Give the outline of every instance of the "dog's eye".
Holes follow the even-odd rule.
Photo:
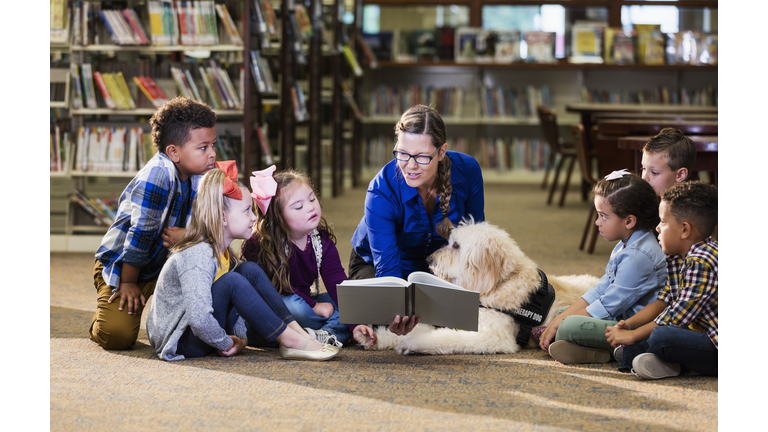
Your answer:
[[[460,246],[459,246],[458,242],[454,242],[452,246],[455,249],[459,249]]]

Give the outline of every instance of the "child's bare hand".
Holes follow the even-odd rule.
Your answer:
[[[232,346],[226,350],[222,351],[218,351],[219,355],[227,357],[236,355],[243,350],[245,346],[247,341],[231,334],[230,337],[232,340]]]
[[[121,282],[120,285],[119,290],[112,294],[112,296],[108,299],[108,303],[112,303],[115,298],[120,297],[118,308],[121,312],[127,304],[128,314],[132,314],[139,309],[139,305],[145,306],[146,300],[141,291],[136,283],[128,283]]]
[[[393,333],[397,335],[405,335],[409,333],[420,321],[420,317],[408,317],[406,316],[401,319],[398,314],[393,321],[393,323],[389,326],[389,330]]]
[[[614,327],[621,329],[630,330],[632,330],[632,328],[627,324],[625,320],[620,320]]]
[[[539,345],[543,350],[548,352],[549,345],[552,343],[556,335],[558,327],[559,327],[559,323],[552,322],[547,327],[540,337]]]
[[[335,309],[333,303],[322,302],[318,302],[312,309],[317,315],[325,318],[329,318],[333,313]]]
[[[619,328],[617,328],[618,326],[608,327],[607,326],[605,335],[607,340],[612,347],[616,347],[623,346],[632,345],[634,342],[632,331]]]
[[[174,227],[166,227],[163,231],[161,235],[163,242],[163,247],[169,248],[173,246],[183,237],[186,232],[186,228]]]
[[[366,345],[371,346],[377,343],[377,337],[374,330],[370,327],[366,325],[359,325],[354,328],[353,332],[353,336],[356,341],[362,345]]]

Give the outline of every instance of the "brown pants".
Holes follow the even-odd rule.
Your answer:
[[[94,285],[97,291],[97,310],[93,317],[90,329],[90,338],[104,348],[112,350],[121,350],[130,349],[135,343],[138,337],[143,309],[141,305],[130,316],[127,311],[127,306],[124,306],[122,311],[118,310],[120,299],[116,297],[111,304],[107,302],[112,295],[112,288],[104,280],[102,276],[103,266],[97,259],[94,269]],[[146,301],[153,294],[157,280],[141,282],[138,285]]]
[[[376,271],[374,266],[365,262],[362,257],[359,256],[354,249],[352,249],[349,262],[349,279],[352,280],[375,278],[376,274]]]

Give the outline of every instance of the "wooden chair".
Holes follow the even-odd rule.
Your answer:
[[[560,208],[564,205],[565,199],[569,185],[573,167],[576,161],[576,154],[573,144],[564,142],[559,136],[556,114],[552,110],[539,106],[537,110],[544,137],[551,149],[549,160],[542,185],[542,189],[546,188],[547,181],[550,168],[554,166],[556,155],[560,156],[559,161],[555,169],[554,176],[548,195],[547,204],[551,204],[554,193],[557,187],[558,178],[563,165],[566,160],[570,160],[564,185],[559,203]]]
[[[579,124],[572,127],[572,131],[573,141],[576,153],[576,158],[578,162],[582,176],[582,181],[591,189],[597,181],[599,177],[593,174],[593,161],[597,154],[589,147],[589,143],[583,125]],[[583,251],[586,239],[589,234],[590,229],[594,229],[587,252],[593,253],[596,240],[599,231],[594,224],[594,219],[596,216],[596,209],[592,201],[586,223],[578,249]]]

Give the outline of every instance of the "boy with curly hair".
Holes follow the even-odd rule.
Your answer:
[[[105,235],[95,255],[94,284],[98,294],[97,307],[89,331],[91,339],[106,349],[129,349],[137,341],[142,312],[147,300],[153,293],[159,273],[168,256],[168,248],[176,243],[183,235],[190,216],[200,177],[215,166],[216,115],[207,105],[182,97],[176,97],[160,107],[149,120],[153,143],[158,151],[128,184],[119,199],[117,216]]]
[[[657,379],[676,376],[685,371],[693,371],[705,376],[717,376],[718,352],[718,245],[711,237],[717,223],[717,190],[714,186],[696,182],[684,182],[673,186],[662,194],[659,210],[661,220],[657,228],[662,252],[684,256],[678,275],[669,275],[668,284],[659,293],[657,300],[644,308],[631,318],[605,330],[610,345],[617,348],[615,355],[622,363],[619,371],[628,371],[630,364],[633,373],[642,379]]]

